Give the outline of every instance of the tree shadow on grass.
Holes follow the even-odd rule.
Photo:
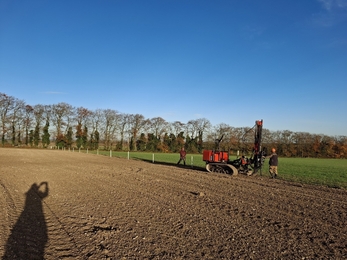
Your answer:
[[[6,248],[5,253],[2,259],[4,260],[25,259],[44,259],[44,249],[48,240],[47,227],[43,211],[43,199],[48,196],[49,191],[47,182],[42,182],[39,186],[35,182],[26,193],[25,205],[23,210],[12,230],[6,244]]]

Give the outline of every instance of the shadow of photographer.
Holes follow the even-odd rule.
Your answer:
[[[43,211],[43,199],[47,197],[49,192],[48,184],[47,182],[43,182],[38,185],[35,182],[26,193],[25,205],[23,210],[12,230],[6,244],[5,254],[2,259],[4,260],[15,259],[44,259],[44,249],[48,240],[47,227]]]

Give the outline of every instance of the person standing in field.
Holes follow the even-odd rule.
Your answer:
[[[180,158],[178,162],[176,163],[179,164],[182,160],[184,163],[185,166],[186,164],[186,152],[183,146],[180,151]]]
[[[274,148],[272,148],[271,151],[272,152],[271,155],[265,157],[265,158],[269,158],[269,172],[272,177],[273,178],[277,178],[278,174],[278,155],[276,153],[276,149]]]

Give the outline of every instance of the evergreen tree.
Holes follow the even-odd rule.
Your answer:
[[[130,151],[132,151],[136,150],[135,147],[133,135],[130,140],[130,145],[129,143]]]
[[[17,137],[19,147],[20,145],[21,147],[22,141],[21,130],[20,132],[19,130]]]
[[[66,138],[63,134],[59,134],[56,139],[56,145],[58,148],[62,148],[66,147],[67,142]]]
[[[179,152],[181,149],[183,147],[188,148],[186,147],[185,146],[186,141],[185,143],[185,141],[184,132],[180,132],[177,137],[177,146],[175,147],[175,151],[173,152]],[[188,135],[187,138],[188,140]]]
[[[46,148],[50,143],[49,125],[49,120],[46,120],[46,123],[43,129],[42,142],[43,147],[45,147]]]
[[[96,130],[95,129],[94,136],[94,149],[98,149],[99,146],[100,136],[99,132]]]
[[[83,139],[82,141],[83,135],[82,125],[83,124],[79,123],[78,124],[76,127],[76,144],[78,149],[80,149],[81,148],[83,144]]]
[[[123,139],[120,140],[120,141],[116,143],[116,150],[121,151],[123,146]]]
[[[95,144],[94,133],[91,133],[90,135],[89,144],[89,148],[92,150],[96,149],[95,148]]]
[[[185,147],[188,153],[197,153],[198,151],[198,144],[197,146],[198,140],[197,142],[198,138],[199,137],[192,138],[189,136],[187,136],[186,139]]]
[[[163,139],[163,144],[167,147],[169,148],[171,145],[171,140],[169,135],[167,134],[169,133],[165,133]]]
[[[197,138],[198,138],[197,143],[197,147],[198,153],[202,153],[203,149],[203,141],[202,136],[203,138],[203,132],[201,131],[199,131],[199,134]]]
[[[176,152],[180,150],[180,147],[179,147],[177,139],[175,135],[171,133],[169,137],[169,148],[171,152]]]
[[[158,144],[160,143],[160,139],[155,136],[155,135],[151,133],[149,134],[148,135],[148,140],[146,148],[147,151],[153,151],[151,152],[157,151]]]
[[[170,151],[170,138],[168,134],[169,133],[165,133],[163,137],[163,141],[158,143],[157,148],[158,151],[166,153]]]
[[[140,151],[144,151],[146,150],[146,146],[147,140],[144,133],[141,133],[139,140],[137,142],[137,150]]]
[[[12,143],[13,147],[15,144],[15,138],[16,140],[15,135],[15,125],[16,124],[12,123]]]
[[[88,130],[87,126],[85,126],[82,134],[82,145],[85,150],[87,148],[88,140]]]
[[[68,130],[66,137],[67,138],[62,139],[65,140],[66,144],[68,148],[71,148],[73,143],[73,132],[72,127],[69,127]]]
[[[28,140],[29,138],[28,144],[30,144],[31,148],[33,146],[34,136],[34,131],[32,130],[31,129],[29,133],[29,137]]]
[[[25,131],[26,131],[25,141],[25,145],[28,146],[29,144],[29,131],[27,127]]]
[[[38,123],[35,128],[34,134],[33,139],[34,137],[34,143],[35,147],[38,147],[40,139],[40,128]]]

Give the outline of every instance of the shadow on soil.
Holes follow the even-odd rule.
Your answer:
[[[43,182],[38,186],[35,182],[25,194],[26,198],[24,208],[12,230],[6,244],[5,254],[2,258],[3,260],[22,259],[44,259],[44,249],[48,239],[47,228],[43,211],[42,203],[44,198],[48,196],[49,191],[47,182]]]
[[[206,172],[206,169],[202,167],[188,165],[183,165],[183,163],[179,164],[175,163],[161,162],[155,161],[154,164],[170,166],[173,166],[181,168],[189,169],[193,169],[198,171],[202,171]],[[150,163],[152,163],[153,165],[153,161],[151,160],[135,157],[133,157],[134,159]]]

